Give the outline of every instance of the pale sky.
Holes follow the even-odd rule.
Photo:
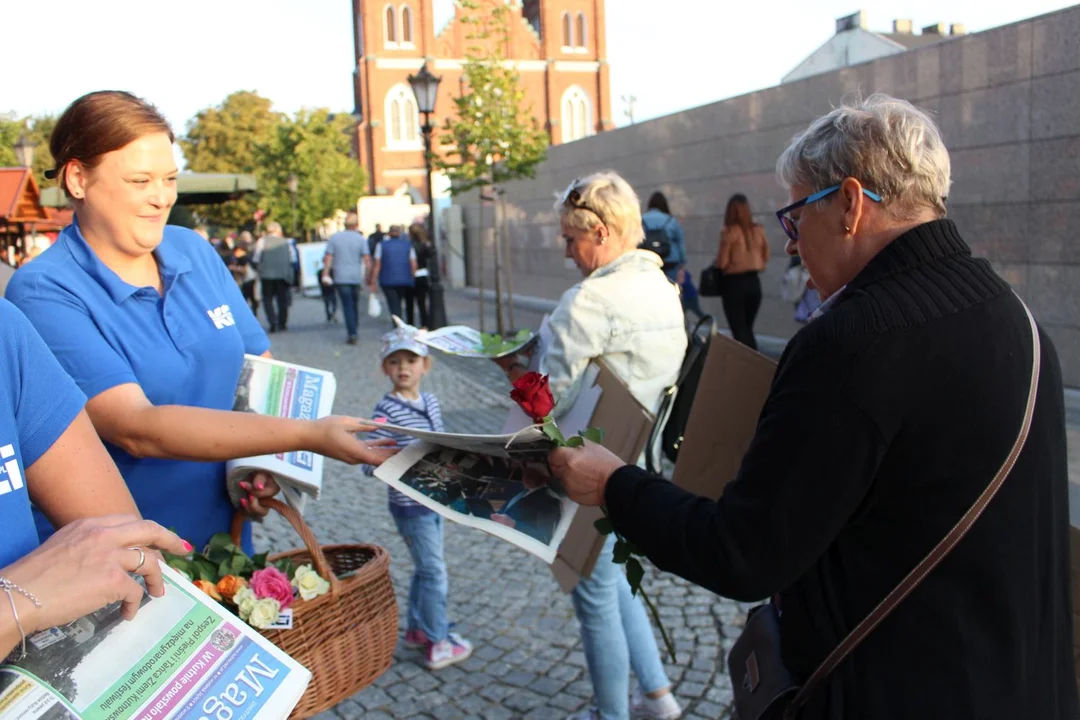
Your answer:
[[[79,95],[96,89],[127,89],[151,101],[161,109],[179,133],[198,109],[220,103],[232,90],[252,89],[273,100],[277,110],[290,112],[302,107],[328,107],[333,111],[351,111],[352,33],[351,0],[188,0],[166,3],[155,0],[37,0],[3,3],[4,54],[8,61],[0,103],[0,112],[14,111],[18,115],[60,111]],[[911,18],[916,28],[940,22],[964,24],[971,33],[1064,8],[1075,3],[1050,0],[992,3],[980,0],[861,0],[792,0],[721,2],[717,0],[606,0],[608,60],[611,66],[612,119],[620,126],[626,123],[620,96],[636,95],[635,122],[776,85],[780,78],[833,35],[835,19],[861,9],[868,14],[870,29],[889,32],[894,18]],[[434,0],[438,31],[452,13],[453,0]]]

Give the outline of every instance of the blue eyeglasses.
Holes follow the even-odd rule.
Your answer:
[[[777,211],[776,215],[787,236],[793,241],[798,242],[798,230],[794,219],[788,213],[816,202],[839,190],[842,185],[838,184],[812,194],[796,202]],[[862,192],[873,201],[878,202],[882,201],[881,195],[863,187]]]

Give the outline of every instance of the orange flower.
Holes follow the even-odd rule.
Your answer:
[[[193,580],[194,584],[201,590],[213,599],[219,601],[223,600],[217,589],[214,583],[203,580]]]
[[[225,600],[232,601],[236,592],[243,588],[248,586],[248,582],[241,577],[234,575],[227,575],[220,580],[217,584],[216,589]]]

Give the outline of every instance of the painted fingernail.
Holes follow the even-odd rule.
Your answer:
[[[185,551],[190,552],[193,550],[193,547],[188,541],[184,540],[183,545],[185,549]]]
[[[255,486],[257,490],[261,490],[260,491],[264,489],[265,485],[264,481],[260,479],[261,480],[257,481]]]
[[[248,502],[247,498],[241,498],[240,503],[242,507],[247,508],[248,504]]]
[[[241,481],[239,484],[241,488],[245,489],[246,490],[250,490],[251,488],[251,484],[245,481]]]

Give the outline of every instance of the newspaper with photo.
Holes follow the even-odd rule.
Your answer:
[[[311,673],[172,569],[162,564],[166,593],[161,599],[145,596],[134,620],[124,621],[117,602],[65,626],[28,636],[25,658],[0,665],[0,720],[198,720],[217,717],[246,718],[250,720],[285,720],[301,698],[311,678]]]
[[[495,359],[510,355],[521,350],[534,341],[536,335],[532,330],[524,329],[513,336],[503,337],[499,335],[482,333],[473,328],[461,325],[449,326],[432,331],[414,328],[395,316],[391,317],[398,327],[409,327],[416,331],[416,340],[444,353],[460,357],[472,358]]]
[[[330,415],[336,391],[336,380],[331,372],[246,354],[232,410],[286,418],[312,420]],[[238,480],[255,471],[264,471],[272,474],[282,487],[287,500],[302,510],[304,494],[318,499],[322,484],[324,457],[311,451],[294,451],[269,455],[236,459],[227,463],[228,485],[233,493]]]
[[[481,530],[512,543],[549,563],[553,562],[578,509],[552,474],[546,458],[555,445],[537,425],[526,423],[515,432],[498,435],[476,435],[432,432],[381,424],[383,428],[415,437],[416,441],[375,469],[374,476],[416,501],[452,521]],[[557,424],[567,437],[586,428],[600,397],[600,389],[594,383],[599,371],[595,366],[590,366],[577,400]]]

